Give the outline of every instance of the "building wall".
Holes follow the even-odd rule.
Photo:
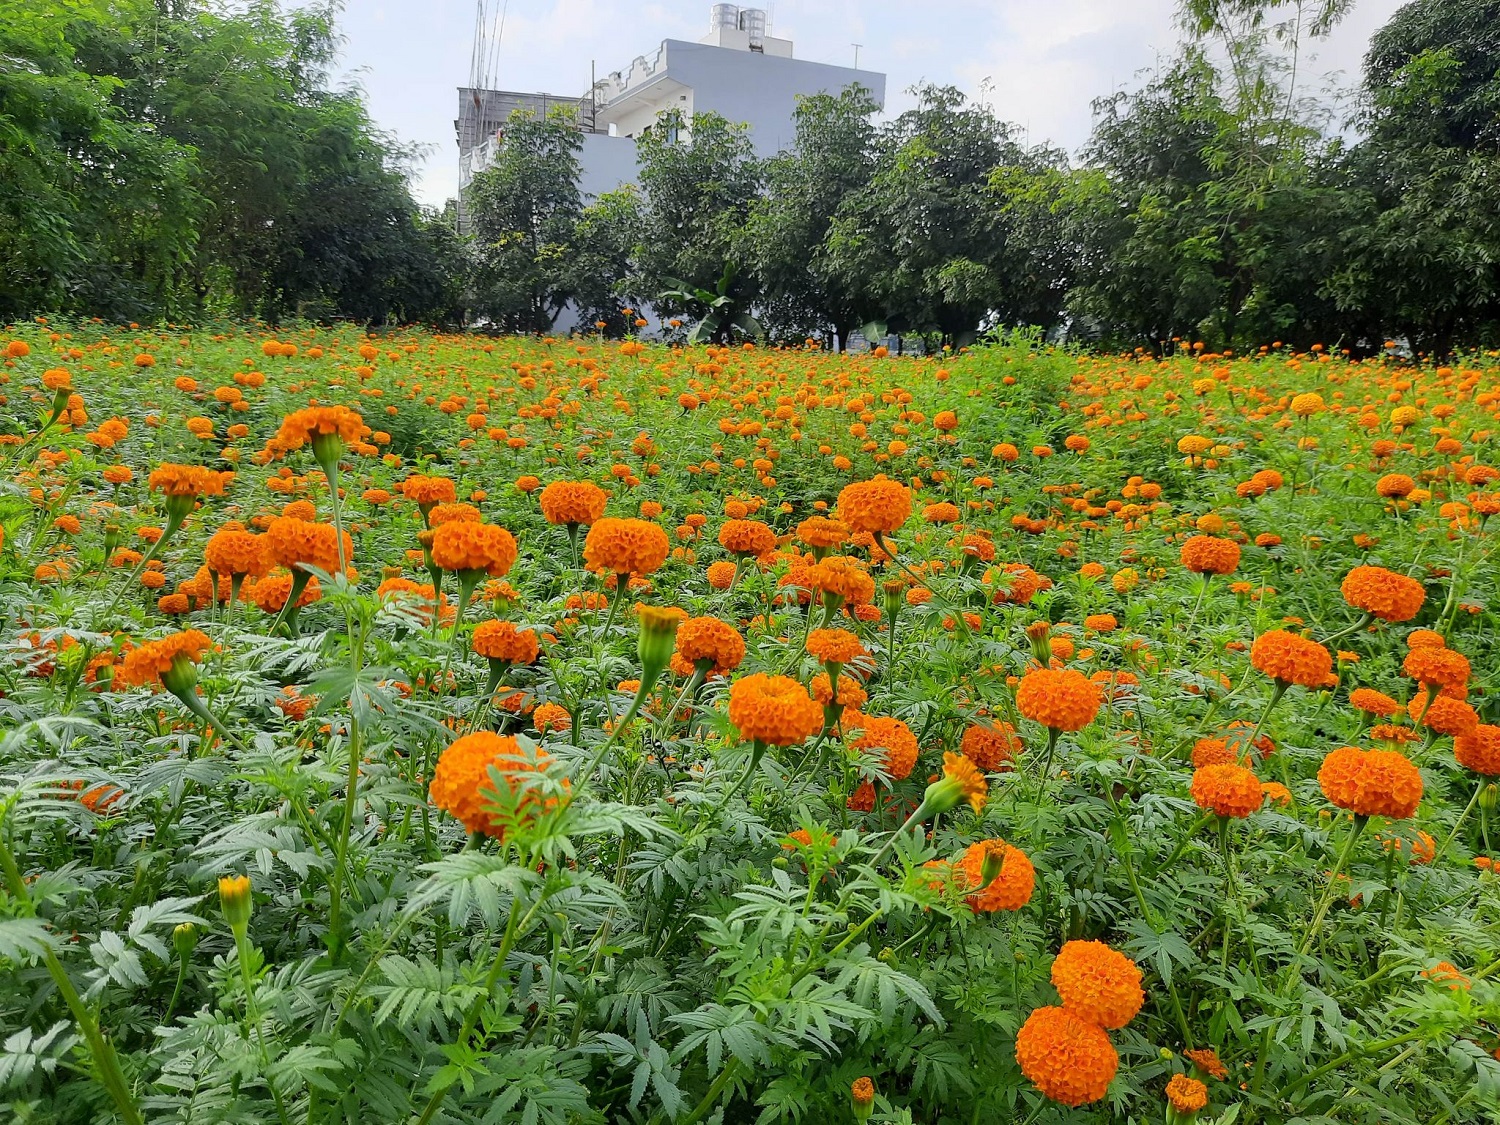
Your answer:
[[[795,140],[794,114],[798,95],[837,94],[855,82],[867,87],[882,106],[885,98],[885,76],[879,73],[754,52],[729,49],[676,40],[664,42],[666,70],[671,79],[691,89],[692,112],[716,112],[733,122],[747,122],[757,154],[766,158],[790,146]],[[600,106],[600,120],[608,120],[608,106]]]
[[[630,138],[587,133],[582,135],[582,147],[578,155],[580,168],[579,187],[585,205],[592,203],[600,194],[613,190],[623,184],[635,182],[638,174],[638,163],[635,141]]]

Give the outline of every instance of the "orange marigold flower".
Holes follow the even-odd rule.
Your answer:
[[[1400,704],[1394,699],[1384,693],[1368,688],[1357,688],[1350,692],[1349,702],[1355,709],[1381,717],[1388,717],[1396,713],[1400,708]]]
[[[321,436],[336,436],[347,445],[357,444],[370,430],[359,413],[343,406],[304,408],[285,416],[275,439],[276,445],[287,451],[299,449],[306,443]]]
[[[1416,487],[1416,482],[1408,475],[1393,473],[1381,477],[1376,484],[1376,491],[1380,496],[1388,498],[1402,498],[1408,496]]]
[[[338,537],[332,525],[311,522],[283,515],[271,521],[261,539],[267,562],[290,570],[311,567],[331,574],[339,570]],[[343,532],[344,560],[349,561],[354,553],[351,536]]]
[[[797,745],[824,726],[823,708],[815,702],[800,683],[788,677],[755,673],[738,679],[731,688],[728,708],[729,718],[744,740],[778,746]]]
[[[264,612],[270,614],[280,613],[290,595],[293,580],[291,574],[279,573],[258,579],[249,589],[249,599]],[[321,590],[317,577],[311,577],[295,604],[297,609],[319,601],[321,597]]]
[[[1232,540],[1205,535],[1195,535],[1185,541],[1180,550],[1180,560],[1187,569],[1199,573],[1222,575],[1230,574],[1238,567],[1241,553],[1239,544]]]
[[[453,481],[445,478],[418,475],[414,475],[401,482],[399,488],[405,498],[418,504],[425,511],[440,503],[451,503],[457,500],[456,487]]]
[[[869,812],[873,810],[875,805],[875,792],[873,782],[866,779],[857,786],[855,791],[846,801],[846,806],[850,811],[863,812]]]
[[[1118,1055],[1107,1034],[1102,1028],[1060,1007],[1048,1006],[1034,1010],[1017,1033],[1015,1048],[1017,1061],[1023,1073],[1045,1097],[1064,1105],[1076,1107],[1102,1100],[1118,1069]]]
[[[220,576],[262,575],[268,568],[264,553],[261,536],[247,531],[239,524],[229,524],[213,534],[206,543],[204,551],[205,561],[210,569]]]
[[[603,517],[609,494],[594,482],[553,481],[543,488],[539,497],[539,504],[544,517],[551,523],[573,527],[593,524]]]
[[[852,483],[841,490],[837,503],[838,518],[854,531],[876,534],[894,532],[904,525],[913,510],[911,489],[881,474],[870,480]]]
[[[471,504],[459,502],[441,503],[433,506],[428,514],[429,526],[435,529],[446,523],[457,522],[482,522],[483,516],[479,509]]]
[[[1080,730],[1093,721],[1101,702],[1100,686],[1074,669],[1033,669],[1022,678],[1017,689],[1017,708],[1023,716],[1054,730],[1068,732]]]
[[[443,523],[435,531],[431,551],[434,565],[446,571],[461,572],[481,571],[492,577],[503,577],[517,560],[518,550],[514,537],[505,529],[494,525],[461,521]]]
[[[547,702],[538,705],[532,715],[533,727],[541,734],[569,729],[571,725],[571,716],[565,707],[555,703]]]
[[[481,657],[513,664],[532,664],[540,652],[536,633],[532,629],[520,630],[510,621],[487,620],[475,628],[472,638],[472,650]]]
[[[839,546],[848,536],[850,528],[841,521],[822,516],[812,516],[799,523],[795,531],[797,538],[806,545],[816,550],[824,550]]]
[[[993,725],[972,725],[966,728],[962,736],[960,747],[961,753],[986,772],[995,772],[1008,765],[1024,747],[1010,723],[999,722]]]
[[[1351,747],[1344,747],[1333,751],[1326,756],[1318,774],[1320,788],[1331,803],[1361,816],[1382,816],[1392,819],[1404,819],[1415,812],[1423,794],[1423,783],[1420,773],[1410,760],[1397,751],[1379,750],[1364,751]]]
[[[966,897],[967,904],[977,913],[1018,910],[1030,901],[1035,887],[1035,870],[1028,856],[1020,849],[1000,838],[982,840],[970,845],[956,865],[956,871],[962,878],[964,886],[977,889]],[[986,866],[993,874],[986,883]]]
[[[1216,1051],[1211,1048],[1188,1049],[1182,1053],[1196,1067],[1205,1074],[1222,1081],[1228,1077],[1228,1070],[1218,1056]]]
[[[861,733],[852,744],[858,750],[883,749],[883,766],[885,773],[895,780],[903,780],[909,776],[915,766],[919,753],[919,746],[915,735],[905,723],[898,719],[887,717],[865,717],[862,721]]]
[[[1230,749],[1226,740],[1215,738],[1201,738],[1196,741],[1192,751],[1191,760],[1195,770],[1211,765],[1238,764],[1237,754]]]
[[[1247,817],[1261,806],[1264,796],[1261,782],[1252,771],[1232,762],[1206,765],[1196,768],[1191,785],[1191,794],[1198,807],[1222,817],[1242,818]]]
[[[1331,653],[1322,645],[1305,637],[1282,630],[1274,630],[1263,634],[1254,641],[1251,650],[1251,662],[1254,667],[1280,683],[1315,688],[1322,687],[1331,673],[1333,661]]]
[[[148,490],[160,492],[167,497],[183,498],[222,495],[225,489],[225,475],[202,467],[168,463],[164,463],[150,473],[148,480]]]
[[[827,557],[808,569],[806,579],[809,588],[825,595],[825,604],[828,597],[839,598],[849,605],[864,605],[872,602],[875,594],[875,581],[859,561],[850,557],[836,555]]]
[[[1422,645],[1410,649],[1403,663],[1403,672],[1430,689],[1461,689],[1465,687],[1471,673],[1470,663],[1462,654],[1445,647]]]
[[[1426,594],[1423,585],[1417,580],[1379,566],[1361,565],[1352,569],[1341,584],[1341,592],[1346,601],[1353,607],[1388,622],[1404,622],[1416,616],[1425,601]]]
[[[841,674],[838,680],[838,695],[837,706],[859,709],[868,699],[867,694],[857,680],[850,676]],[[828,707],[834,705],[833,694],[827,671],[816,674],[810,684],[810,694],[821,706]]]
[[[1440,695],[1432,699],[1429,706],[1426,696],[1420,695],[1409,701],[1407,711],[1413,722],[1438,733],[1456,736],[1468,733],[1478,725],[1478,715],[1472,707],[1462,700]]]
[[[867,655],[864,645],[855,634],[842,629],[815,629],[809,635],[805,646],[807,652],[822,663],[849,664]]]
[[[770,526],[760,521],[741,519],[730,519],[721,526],[718,535],[719,544],[734,554],[744,556],[759,556],[774,550],[776,546],[776,533]]]
[[[671,546],[666,533],[658,524],[638,519],[605,517],[594,523],[586,538],[583,555],[588,566],[597,571],[644,576],[655,572],[666,560]]]
[[[1462,767],[1487,776],[1500,775],[1500,726],[1478,724],[1470,731],[1457,735],[1454,745],[1455,759]]]
[[[159,640],[142,643],[127,653],[115,677],[115,684],[121,687],[142,686],[158,682],[164,674],[170,672],[175,662],[182,658],[197,664],[211,643],[207,635],[196,629],[174,633]]]
[[[1175,1074],[1168,1082],[1165,1092],[1166,1097],[1173,1110],[1179,1114],[1188,1114],[1195,1113],[1205,1108],[1208,1102],[1207,1088],[1203,1082],[1182,1074]]]
[[[733,582],[736,568],[734,563],[721,560],[710,564],[706,570],[706,577],[711,587],[718,590],[728,590]]]
[[[550,762],[549,755],[539,752],[534,762],[526,755],[514,738],[481,731],[457,739],[442,752],[435,768],[428,796],[433,803],[462,822],[468,831],[504,838],[504,830],[495,825],[491,809],[494,802],[495,784],[491,777],[491,768],[500,775],[500,781],[514,792],[527,784],[526,775],[544,769]],[[523,808],[536,802],[529,797],[521,802]]]
[[[739,632],[730,624],[712,616],[688,618],[678,627],[675,640],[676,654],[695,670],[701,669],[713,676],[721,676],[741,665],[746,652],[745,642]]]
[[[1067,1011],[1102,1028],[1113,1030],[1123,1027],[1138,1013],[1144,1002],[1140,970],[1128,957],[1102,942],[1074,940],[1064,944],[1052,965],[1051,978]]]

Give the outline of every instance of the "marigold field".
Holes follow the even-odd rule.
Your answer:
[[[1015,338],[936,358],[573,340],[230,327],[155,331],[39,322],[0,331],[0,615],[0,1100],[16,1122],[641,1122],[1493,1122],[1500,1111],[1500,888],[1494,868],[1500,718],[1493,701],[1500,363],[1492,352],[1433,366],[1269,346],[1256,355],[1078,356]]]

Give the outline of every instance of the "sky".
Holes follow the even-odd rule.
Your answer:
[[[765,0],[775,37],[792,39],[796,57],[842,65],[857,64],[887,74],[887,112],[899,112],[911,103],[904,91],[921,80],[953,86],[990,104],[998,116],[1023,128],[1027,139],[1076,152],[1089,136],[1092,99],[1139,86],[1144,72],[1170,59],[1183,38],[1175,20],[1176,0],[925,0]],[[458,86],[469,83],[478,0],[345,0],[340,80],[361,85],[376,124],[421,151],[413,186],[419,201],[437,207],[457,191],[457,152],[453,130]],[[621,68],[668,38],[696,40],[708,31],[708,0],[488,0],[491,10],[506,9],[491,82],[496,88],[577,96],[587,91],[592,61],[601,74]],[[1306,96],[1355,84],[1368,39],[1401,5],[1401,0],[1359,0],[1330,37],[1304,41],[1297,90]]]

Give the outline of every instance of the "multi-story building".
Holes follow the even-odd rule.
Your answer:
[[[836,94],[857,82],[884,105],[885,74],[794,58],[792,41],[769,35],[765,10],[721,3],[713,5],[709,33],[697,42],[665,39],[653,54],[636,57],[629,66],[597,79],[582,98],[470,88],[459,89],[459,116],[455,123],[460,154],[460,185],[462,189],[493,160],[511,112],[518,108],[543,113],[562,105],[575,115],[582,134],[580,189],[588,198],[633,180],[636,172],[635,139],[655,125],[661,112],[678,108],[689,121],[694,113],[715,112],[733,122],[746,124],[756,152],[766,157],[790,145],[795,137],[794,113],[798,97],[821,93]]]

